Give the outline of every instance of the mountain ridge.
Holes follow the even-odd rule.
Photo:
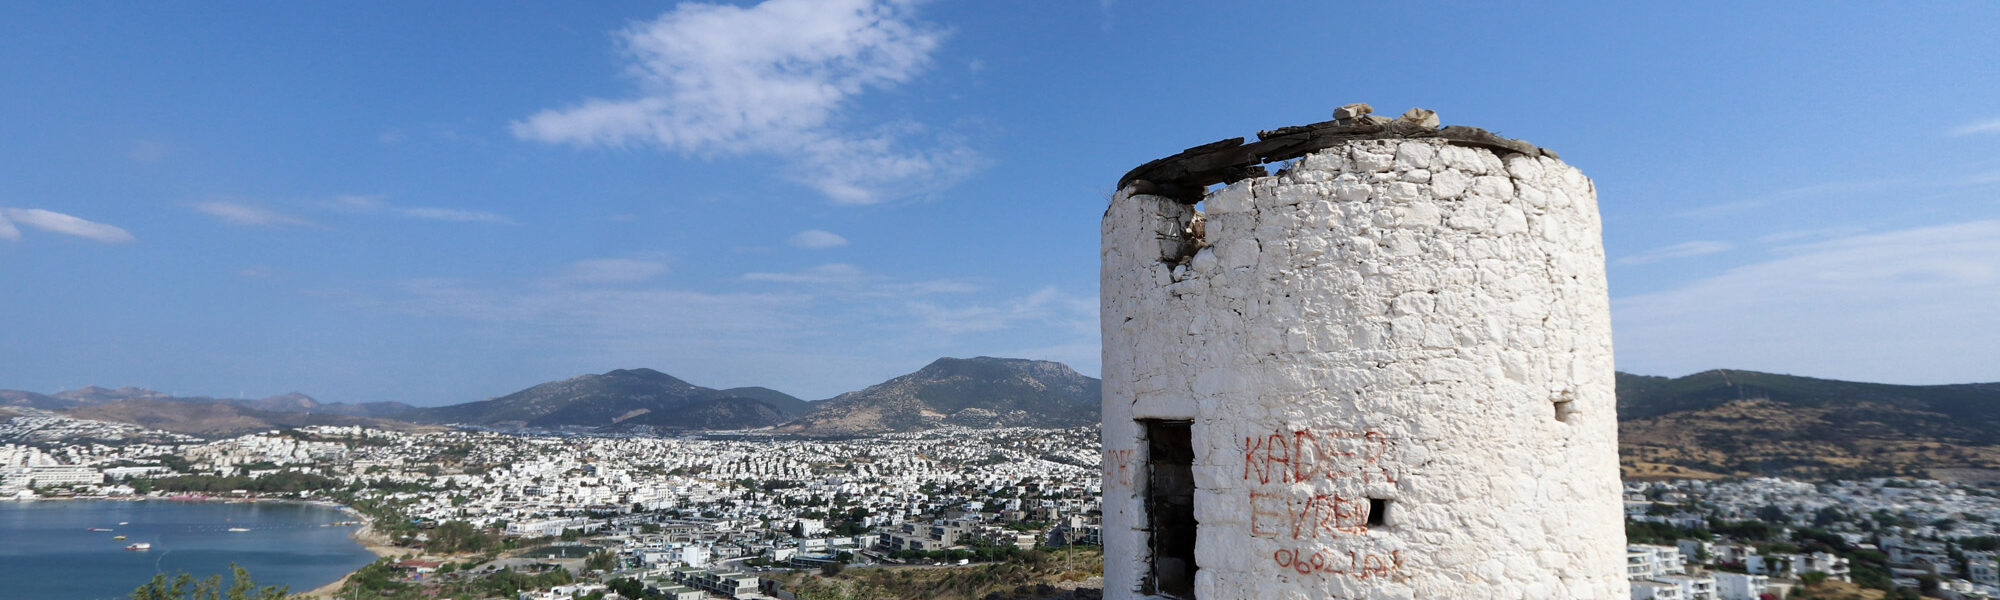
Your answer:
[[[720,390],[698,386],[648,367],[587,374],[540,384],[497,398],[437,407],[417,408],[393,416],[399,419],[425,423],[549,429],[569,427],[601,428],[706,429],[746,429],[773,426],[805,411],[806,402],[769,388],[751,387]]]
[[[319,425],[338,426],[359,426],[406,431],[410,425],[397,421],[324,412],[281,412],[264,410],[218,401],[198,401],[190,399],[129,398],[63,409],[62,413],[73,418],[128,423],[154,429],[207,437],[230,437],[258,431]]]
[[[941,424],[959,424],[979,426],[1036,426],[1067,427],[1096,423],[1100,420],[1101,381],[1078,373],[1058,362],[981,356],[970,358],[943,357],[912,373],[814,404],[812,412],[780,427],[776,431],[804,435],[854,435],[914,431]]]
[[[146,388],[123,386],[114,389],[92,385],[50,394],[43,394],[18,390],[0,390],[0,406],[19,406],[49,410],[68,410],[134,401],[185,403],[219,403],[268,412],[326,413],[362,417],[378,417],[409,410],[414,407],[400,402],[322,403],[304,393],[294,392],[261,398],[218,398],[206,396],[178,396]]]
[[[439,407],[411,408],[399,403],[323,404],[297,393],[252,400],[176,397],[141,388],[83,388],[52,394],[0,389],[0,407],[27,407],[201,435],[313,424],[359,424],[394,427],[403,422],[612,432],[762,429],[774,434],[831,437],[914,431],[943,425],[1067,427],[1099,423],[1101,382],[1056,362],[991,357],[941,358],[915,371],[822,401],[808,402],[766,387],[704,388],[649,368],[619,369],[538,384],[506,396]],[[1617,373],[1621,466],[1629,478],[1777,475],[1806,478],[1906,475],[2000,479],[2000,382],[1934,385],[1879,384],[1717,368],[1676,378]]]
[[[1770,475],[1812,478],[1906,475],[2000,480],[2000,383],[1913,385],[1865,383],[1739,370],[1714,369],[1675,378],[1618,373],[1621,462],[1628,477],[1645,478]]]

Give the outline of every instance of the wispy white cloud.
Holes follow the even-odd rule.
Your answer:
[[[1023,321],[1051,321],[1066,325],[1072,329],[1083,327],[1094,330],[1099,306],[1097,298],[1086,298],[1065,293],[1051,286],[1028,295],[997,303],[954,306],[943,306],[929,302],[912,302],[908,305],[912,312],[920,318],[925,329],[950,334],[993,331],[1006,328]]]
[[[750,281],[785,283],[835,284],[855,283],[879,278],[854,265],[845,263],[829,263],[793,272],[754,272],[743,274],[742,279]]]
[[[1633,255],[1620,258],[1615,263],[1622,265],[1641,265],[1675,259],[1699,256],[1723,252],[1733,249],[1734,245],[1727,242],[1707,240],[1696,240],[1655,248]]]
[[[916,20],[911,0],[769,0],[749,7],[685,2],[654,20],[634,25],[616,34],[630,62],[626,72],[639,86],[638,96],[621,99],[592,98],[566,108],[545,110],[512,124],[513,134],[523,139],[580,146],[623,147],[643,143],[690,154],[769,154],[788,158],[805,170],[796,179],[841,203],[865,204],[920,193],[949,183],[980,167],[978,155],[948,136],[933,136],[913,122],[869,129],[851,128],[853,102],[866,92],[905,85],[928,67],[945,34],[941,28]]]
[[[1858,235],[1786,247],[1776,259],[1740,267],[1673,289],[1616,299],[1613,308],[1620,368],[1641,373],[1675,375],[1719,367],[1733,367],[1911,384],[2000,379],[1989,358],[2000,354],[2000,312],[1992,309],[2000,304],[2000,221],[1989,220]]]
[[[339,208],[347,210],[364,212],[379,211],[387,205],[382,195],[346,194],[334,196],[333,203]]]
[[[1694,207],[1678,212],[1674,216],[1684,218],[1713,218],[1742,212],[1772,204],[1777,204],[1800,199],[1815,199],[1878,190],[1895,186],[1909,184],[1908,180],[1891,178],[1826,182],[1793,187],[1753,198]]]
[[[130,243],[136,241],[135,237],[124,229],[110,225],[91,221],[70,215],[42,209],[0,207],[0,239],[15,241],[22,239],[20,228],[23,226],[47,232],[78,237],[104,243]]]
[[[137,162],[147,163],[159,161],[168,154],[169,146],[161,142],[150,140],[137,140],[132,142],[128,151],[128,157]]]
[[[389,202],[382,195],[367,195],[350,194],[335,196],[334,205],[342,210],[365,213],[385,213],[412,219],[475,223],[510,224],[514,221],[503,215],[486,211],[435,207],[397,205]]]
[[[1971,186],[2000,183],[2000,170],[1996,170],[1968,175],[1961,177],[1958,183]]]
[[[244,203],[228,201],[210,201],[191,204],[194,210],[231,224],[247,226],[318,226],[306,219],[259,206]]]
[[[612,284],[635,283],[650,280],[664,274],[668,271],[667,265],[658,261],[626,258],[601,258],[581,260],[571,264],[562,278],[564,281],[590,284]]]
[[[440,208],[436,207],[397,207],[397,214],[411,218],[430,220],[479,223],[510,224],[512,220],[504,216],[491,212],[475,210]]]
[[[1865,228],[1848,226],[1810,229],[1781,231],[1761,236],[1756,240],[1761,243],[1776,244],[1853,235],[1865,232]]]
[[[967,294],[983,290],[980,286],[966,281],[951,279],[908,281],[872,272],[849,263],[829,263],[798,270],[785,272],[753,272],[742,275],[741,280],[753,282],[785,284],[810,288],[816,293],[852,301],[878,302],[885,299],[906,300],[935,295]]]
[[[1955,128],[1948,133],[1952,136],[1963,136],[1979,134],[2000,134],[2000,118],[1968,123]]]
[[[909,139],[923,133],[923,126],[905,122],[895,127],[885,127],[866,135],[826,136],[808,140],[798,146],[803,173],[792,177],[796,182],[813,188],[837,203],[862,205],[929,193],[961,180],[986,166],[986,159],[954,136],[939,137],[929,148],[915,148]]]
[[[813,229],[802,231],[790,237],[789,243],[796,247],[810,249],[824,249],[845,246],[850,242],[844,237],[824,230]]]
[[[403,297],[388,306],[416,315],[456,318],[505,326],[509,331],[535,339],[558,337],[584,340],[588,343],[629,343],[635,340],[654,340],[664,344],[680,339],[699,347],[709,343],[732,348],[731,337],[753,334],[778,335],[806,326],[789,309],[800,304],[800,298],[784,294],[734,294],[665,289],[625,289],[584,286],[534,286],[514,288],[479,285],[455,279],[419,279],[402,283]]]

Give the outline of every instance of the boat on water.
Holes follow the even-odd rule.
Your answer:
[[[137,551],[143,551],[150,550],[152,544],[145,542],[140,542],[125,546],[124,550]]]
[[[227,531],[232,532],[247,532],[251,530],[248,528],[232,527],[227,529]]]
[[[93,527],[86,530],[92,532],[110,532],[115,530],[109,528]]]
[[[128,522],[124,522],[122,521],[117,524],[121,526],[127,525],[130,523]]]
[[[120,540],[118,541],[126,540],[127,536],[123,535],[119,535],[112,538],[115,540]]]

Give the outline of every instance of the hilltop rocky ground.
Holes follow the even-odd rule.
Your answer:
[[[1849,382],[1745,371],[1715,370],[1673,379],[1622,374],[1618,378],[1621,460],[1628,479],[1768,475],[1805,479],[1869,477],[1899,475],[1962,481],[2000,481],[2000,384],[1913,386]]]

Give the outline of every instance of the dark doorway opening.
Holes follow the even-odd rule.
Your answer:
[[[1140,421],[1145,428],[1148,451],[1148,472],[1146,500],[1151,546],[1151,569],[1148,583],[1152,593],[1185,600],[1194,599],[1196,529],[1194,506],[1193,452],[1190,421]]]

